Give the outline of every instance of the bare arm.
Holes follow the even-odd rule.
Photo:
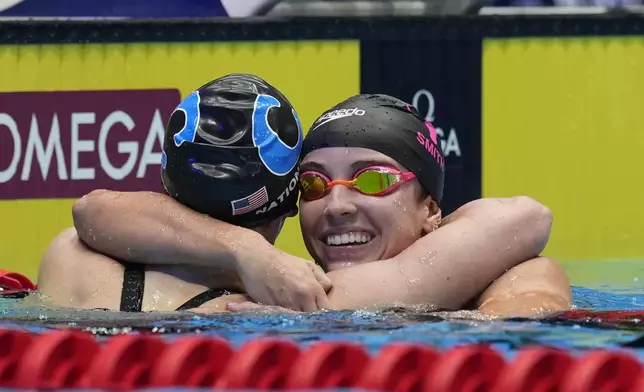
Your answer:
[[[330,279],[312,262],[289,255],[272,246],[265,238],[255,231],[225,223],[193,211],[165,195],[151,192],[117,192],[101,190],[92,192],[77,202],[73,208],[74,222],[80,238],[94,250],[117,259],[137,263],[160,265],[182,265],[188,267],[207,269],[212,277],[209,287],[227,289],[247,293],[254,299],[265,304],[285,306],[297,310],[312,311],[329,306],[326,293],[332,286]]]
[[[457,309],[481,293],[493,281],[498,278],[506,271],[522,262],[536,257],[544,248],[548,240],[552,219],[551,212],[545,207],[526,196],[507,199],[481,199],[466,204],[448,218],[449,223],[419,240],[409,248],[394,258],[360,265],[328,273],[335,286],[329,293],[329,301],[338,309],[385,306],[396,302],[408,305],[430,303],[442,308]]]
[[[136,263],[163,265],[187,265],[212,267],[221,269],[222,273],[234,271],[237,257],[255,258],[274,249],[261,235],[254,231],[222,222],[196,212],[182,205],[166,195],[152,192],[119,192],[104,190],[95,190],[77,201],[73,207],[74,224],[80,238],[93,249],[118,259]]]
[[[337,288],[328,293],[332,308],[355,308],[387,305],[395,301],[406,304],[432,303],[445,308],[459,308],[466,302],[482,292],[495,279],[522,261],[536,257],[547,244],[552,218],[549,210],[526,196],[508,199],[483,199],[466,204],[445,220],[448,224],[420,240],[395,258],[339,270],[329,274]],[[133,262],[168,264],[210,265],[221,269],[222,273],[233,271],[235,259],[249,263],[262,263],[268,258],[279,258],[285,255],[273,247],[255,232],[211,219],[188,209],[165,195],[147,192],[125,193],[106,191],[95,191],[78,202],[74,208],[75,223],[80,237],[92,247],[103,253]],[[212,262],[224,259],[216,265]]]
[[[478,298],[477,305],[479,311],[487,314],[503,316],[532,316],[571,309],[572,294],[570,283],[563,269],[558,263],[551,259],[543,257],[539,257],[525,262],[509,270],[487,288],[483,294]]]

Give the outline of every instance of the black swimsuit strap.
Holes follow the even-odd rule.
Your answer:
[[[141,264],[122,262],[125,268],[124,277],[121,296],[120,311],[125,312],[141,312],[142,306],[145,283],[145,267]]]
[[[0,289],[0,298],[20,299],[24,298],[30,294],[30,291],[26,290],[4,290]]]
[[[209,301],[222,296],[232,294],[228,291],[223,289],[210,289],[194,297],[176,309],[178,311],[191,309],[196,308]]]
[[[120,311],[125,312],[141,312],[145,285],[145,269],[144,265],[135,263],[122,262],[125,268],[124,273],[124,277],[121,296]],[[189,300],[178,308],[177,311],[186,310],[196,308],[211,300],[222,296],[232,294],[228,291],[223,289],[210,289]]]

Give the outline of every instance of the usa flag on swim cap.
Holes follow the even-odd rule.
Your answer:
[[[0,0],[0,17],[54,17],[65,18],[69,17],[78,18],[177,18],[200,17],[247,17],[263,14],[279,1],[275,0],[138,0],[134,1],[130,0]]]
[[[239,215],[247,213],[252,211],[262,206],[268,202],[268,196],[267,191],[265,186],[250,195],[241,199],[231,201],[232,210],[234,215]]]

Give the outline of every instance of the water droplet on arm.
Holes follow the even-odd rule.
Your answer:
[[[422,257],[421,258],[420,260],[421,264],[425,264],[426,262],[430,262],[434,259],[435,255],[435,253],[430,251]],[[431,263],[430,264],[431,266]]]

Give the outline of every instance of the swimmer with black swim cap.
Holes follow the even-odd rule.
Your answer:
[[[439,226],[441,215],[439,205],[443,192],[445,169],[444,157],[434,127],[422,119],[416,108],[398,99],[385,95],[357,95],[338,104],[316,120],[304,141],[300,180],[302,195],[300,221],[307,248],[316,261],[331,270],[354,264],[386,259],[397,255],[421,237]]]
[[[297,215],[297,198],[298,162],[302,145],[303,133],[297,113],[284,95],[261,78],[248,74],[232,74],[214,80],[204,85],[184,99],[172,114],[165,133],[162,163],[162,180],[167,193],[182,204],[196,211],[229,223],[250,228],[263,234],[270,243],[274,243],[286,217]]]

